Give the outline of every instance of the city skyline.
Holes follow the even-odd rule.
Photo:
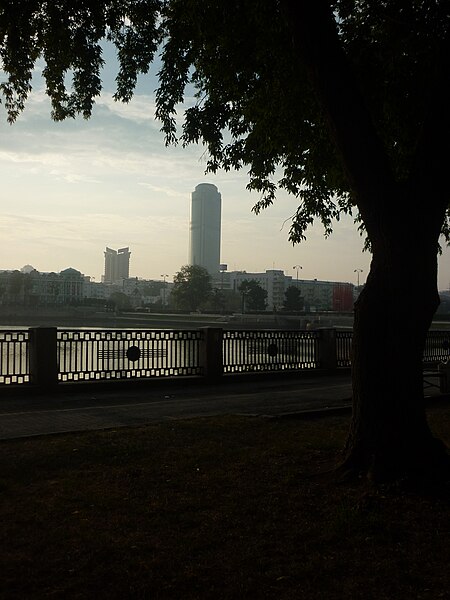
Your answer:
[[[297,206],[295,198],[281,191],[275,204],[257,216],[250,211],[260,195],[246,191],[247,176],[245,171],[204,175],[206,161],[203,146],[166,148],[159,124],[153,119],[156,81],[153,75],[142,77],[139,81],[135,98],[126,106],[113,101],[115,68],[110,49],[105,48],[104,93],[98,100],[90,121],[77,120],[55,123],[50,120],[50,107],[37,73],[34,90],[23,113],[13,126],[7,125],[5,109],[0,106],[0,168],[2,176],[2,193],[0,221],[0,269],[11,269],[30,264],[40,271],[60,271],[71,266],[100,281],[103,270],[103,248],[129,246],[133,253],[129,275],[158,280],[163,272],[171,279],[181,266],[189,262],[189,212],[191,191],[200,183],[211,183],[219,189],[222,196],[222,235],[221,262],[228,264],[228,269],[258,272],[275,268],[295,277],[295,265],[302,265],[301,278],[341,281],[364,283],[369,272],[370,254],[362,252],[363,242],[350,218],[341,219],[329,239],[324,239],[321,225],[310,228],[307,241],[294,247],[288,240],[289,220]],[[439,289],[448,289],[450,285],[450,252],[446,247],[439,261]]]

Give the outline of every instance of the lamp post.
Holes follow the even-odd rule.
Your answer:
[[[161,277],[163,277],[163,308],[165,307],[166,303],[166,277],[168,277],[168,275],[166,274],[162,274]]]
[[[294,269],[296,270],[296,286],[298,290],[298,275],[299,269],[302,269],[302,266],[298,265],[294,265],[293,268]]]
[[[359,276],[361,272],[362,274],[363,270],[361,269],[355,269],[354,272],[357,273],[357,284],[358,288],[360,284],[360,280]]]

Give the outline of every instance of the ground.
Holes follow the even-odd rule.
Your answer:
[[[302,599],[360,599],[449,598],[450,503],[446,494],[416,492],[393,488],[370,488],[367,482],[340,485],[329,472],[339,461],[349,422],[347,415],[310,419],[229,416],[170,421],[144,427],[75,434],[55,435],[1,442],[0,477],[0,599],[76,598],[227,599],[247,598]],[[439,403],[428,411],[433,430],[450,445],[450,406]]]

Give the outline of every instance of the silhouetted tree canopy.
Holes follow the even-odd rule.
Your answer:
[[[114,306],[115,310],[127,310],[131,308],[131,302],[129,297],[125,293],[116,291],[110,294],[108,301]]]
[[[299,311],[303,310],[304,306],[304,299],[301,294],[301,291],[298,286],[291,285],[286,289],[285,294],[285,299],[283,305],[284,309],[288,311]]]
[[[355,177],[349,174],[329,122],[329,117],[309,72],[311,61],[326,61],[336,80],[328,85],[327,93],[333,94],[334,108],[348,128],[363,120],[370,129],[351,134],[353,147],[365,137],[368,147],[376,141],[375,156],[370,156],[372,172],[389,170],[398,185],[409,185],[411,178],[420,179],[421,161],[431,128],[448,112],[446,85],[449,73],[449,16],[448,1],[406,3],[401,0],[378,2],[335,1],[297,2],[270,0],[213,2],[206,0],[87,0],[79,1],[8,0],[0,5],[0,60],[8,78],[0,85],[9,120],[14,121],[23,109],[31,87],[33,68],[38,60],[44,59],[43,75],[52,104],[52,118],[60,120],[81,114],[87,119],[102,88],[102,40],[107,39],[116,45],[120,69],[117,75],[116,99],[127,103],[132,97],[139,73],[147,73],[157,53],[161,54],[160,86],[157,91],[156,114],[168,143],[203,142],[208,150],[208,171],[249,168],[249,187],[263,194],[255,207],[256,212],[273,202],[278,186],[298,197],[290,235],[291,241],[300,241],[315,218],[320,218],[328,234],[341,213],[352,213],[360,219]],[[185,109],[183,127],[178,131],[175,115],[187,91],[195,90],[196,101]],[[435,177],[446,163],[437,142],[428,147]],[[293,27],[298,25],[300,42],[292,43]],[[363,100],[359,111],[352,114],[355,104],[360,105],[360,94]],[[364,160],[357,151],[354,160]],[[447,218],[442,227],[448,231]]]
[[[179,308],[187,310],[194,311],[202,307],[209,299],[212,292],[211,277],[206,269],[197,265],[186,265],[181,267],[180,271],[175,274],[173,282],[173,286],[171,294],[171,301]]]
[[[267,292],[257,281],[249,279],[250,280],[245,279],[239,286],[238,289],[243,296],[243,305],[244,310],[257,311],[264,311],[267,307]]]
[[[358,0],[231,0],[224,2],[208,0],[8,0],[0,4],[0,58],[7,77],[0,86],[9,121],[16,120],[31,89],[32,72],[37,61],[43,59],[43,72],[55,120],[91,114],[93,103],[101,90],[102,40],[106,38],[116,45],[119,60],[116,99],[128,102],[133,94],[138,74],[147,72],[157,52],[161,60],[155,110],[168,144],[202,142],[206,148],[208,172],[245,168],[249,175],[248,187],[261,193],[254,212],[271,205],[280,187],[295,197],[289,237],[294,243],[303,239],[308,227],[318,218],[328,235],[343,213],[351,214],[365,231],[373,259],[365,287],[355,305],[352,364],[354,410],[344,463],[351,473],[369,473],[374,480],[450,474],[448,455],[433,437],[426,422],[422,376],[422,359],[426,334],[439,302],[437,287],[437,255],[441,233],[449,237],[448,141],[450,136],[450,12],[448,0],[384,0],[377,2]],[[176,117],[184,98],[189,98],[180,128]],[[413,284],[416,292],[412,299],[408,292]]]

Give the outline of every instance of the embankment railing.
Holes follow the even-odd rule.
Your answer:
[[[320,333],[316,331],[277,331],[261,330],[231,331],[225,330],[223,334],[223,370],[224,374],[263,371],[303,370],[319,368],[319,347]]]
[[[352,332],[332,329],[323,329],[303,331],[253,330],[223,330],[219,328],[204,328],[192,330],[176,330],[62,329],[37,327],[26,330],[0,330],[0,385],[29,385],[47,387],[75,382],[116,381],[186,376],[216,378],[225,375],[256,372],[293,372],[313,370],[333,370],[351,367]],[[424,365],[438,364],[450,360],[450,331],[429,330],[424,355]]]
[[[58,358],[58,382],[89,381],[115,379],[131,379],[157,377],[167,377],[195,375],[201,375],[200,350],[202,335],[200,330],[187,331],[159,330],[61,330],[57,332]]]
[[[29,383],[30,379],[30,367],[29,363],[30,349],[29,343],[30,335],[29,330],[9,330],[7,331],[0,331],[0,385],[7,384],[22,384]]]

